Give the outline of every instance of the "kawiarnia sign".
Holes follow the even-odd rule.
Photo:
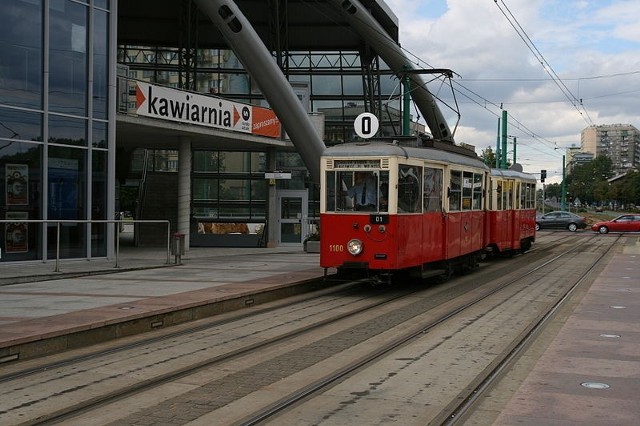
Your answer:
[[[220,98],[196,94],[141,82],[136,82],[136,106],[138,115],[203,126],[218,128],[271,137],[280,137],[281,129],[280,121],[272,110],[251,105],[233,102]]]

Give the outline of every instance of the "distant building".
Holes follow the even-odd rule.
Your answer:
[[[640,131],[634,126],[630,124],[614,124],[610,125],[591,126],[581,131],[581,146],[582,152],[588,152],[593,154],[595,158],[601,155],[605,155],[612,159],[613,166],[613,170],[615,174],[624,174],[627,170],[634,169],[640,166]]]
[[[574,167],[588,163],[592,161],[595,157],[594,153],[588,152],[583,152],[582,148],[574,144],[566,150],[566,161],[567,173],[571,173]]]

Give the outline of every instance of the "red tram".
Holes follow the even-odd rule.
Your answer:
[[[321,167],[320,263],[323,268],[336,268],[341,272],[352,271],[379,280],[389,280],[394,273],[402,271],[418,277],[448,276],[456,269],[473,269],[489,250],[494,253],[509,250],[527,250],[535,239],[535,179],[526,174],[504,170],[493,172],[470,150],[448,144],[439,147],[431,140],[431,147],[405,146],[395,143],[373,142],[344,144],[328,148],[322,156]]]
[[[532,175],[511,170],[491,169],[489,191],[489,197],[487,201],[487,249],[494,253],[517,251],[525,252],[530,249],[535,239],[536,211],[536,178]]]

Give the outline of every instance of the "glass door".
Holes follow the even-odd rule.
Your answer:
[[[293,246],[302,245],[304,239],[308,233],[308,193],[304,190],[282,190],[278,192],[278,245],[287,246]]]

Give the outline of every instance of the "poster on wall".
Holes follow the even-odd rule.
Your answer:
[[[6,212],[6,220],[16,220],[16,222],[10,222],[6,223],[5,242],[5,249],[7,253],[21,253],[28,252],[28,224],[25,222],[18,222],[21,220],[28,220],[28,212]]]
[[[5,168],[7,177],[6,194],[7,205],[28,205],[28,165],[22,164],[6,164]]]

